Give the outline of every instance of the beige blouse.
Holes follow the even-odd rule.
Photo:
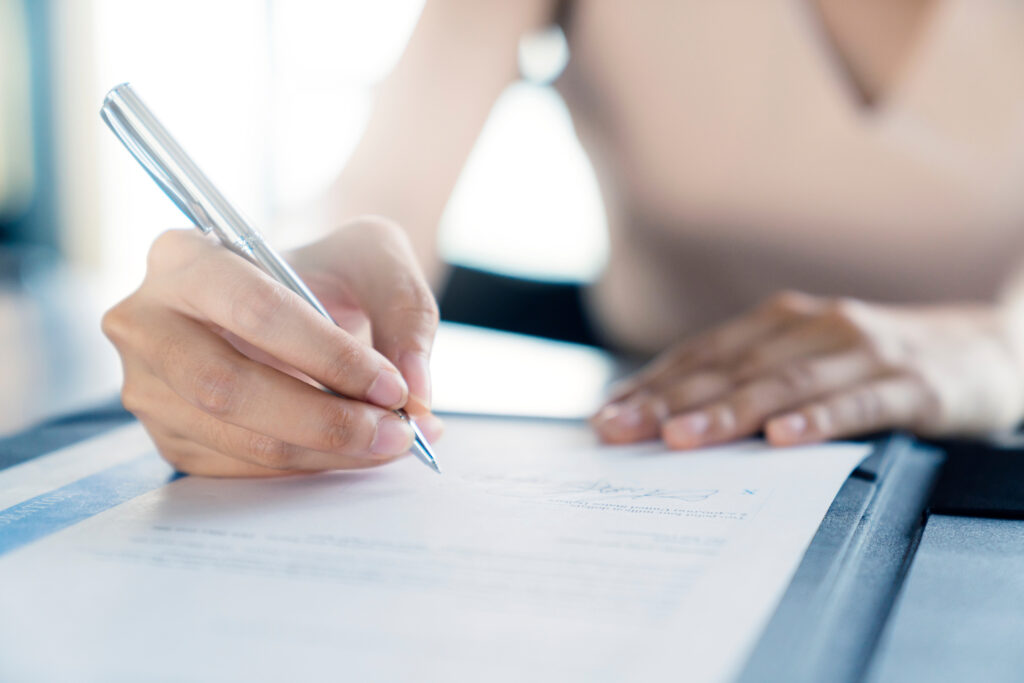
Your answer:
[[[557,84],[573,115],[581,141],[594,161],[607,205],[613,256],[606,274],[593,291],[592,306],[614,341],[640,350],[655,351],[692,332],[741,312],[777,290],[791,288],[822,295],[844,295],[891,303],[992,299],[1024,258],[1024,3],[1001,0],[945,0],[931,13],[896,84],[874,107],[865,107],[839,69],[819,23],[804,0],[664,0],[639,4],[584,0],[575,4],[568,32],[572,60]]]

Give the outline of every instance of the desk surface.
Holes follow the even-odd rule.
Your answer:
[[[969,680],[1006,681],[1024,681],[1024,525],[1023,521],[932,515],[928,521],[905,583],[901,597],[881,645],[871,680],[879,683],[924,680],[938,683]]]

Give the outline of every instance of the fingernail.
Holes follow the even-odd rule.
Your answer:
[[[372,454],[383,455],[400,455],[408,451],[412,445],[414,436],[410,427],[400,418],[389,415],[381,419],[377,426],[376,433],[371,448]]]
[[[807,419],[801,414],[795,413],[778,418],[773,421],[773,430],[777,433],[774,435],[786,438],[796,438],[804,434],[807,429]]]
[[[429,362],[424,354],[417,352],[406,352],[401,357],[400,368],[408,385],[411,398],[422,404],[423,409],[429,409],[431,401],[431,388]]]
[[[706,433],[710,425],[710,418],[705,412],[698,412],[680,417],[675,423],[675,428],[689,436],[698,437]]]
[[[643,420],[643,416],[638,406],[629,404],[613,403],[603,408],[594,419],[598,426],[609,427],[619,429],[629,429],[638,427]]]
[[[406,393],[406,387],[404,381],[396,374],[388,370],[381,370],[367,392],[367,398],[373,403],[385,408],[404,404]]]

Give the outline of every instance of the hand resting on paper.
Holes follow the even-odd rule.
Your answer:
[[[308,303],[235,254],[194,230],[171,230],[156,240],[150,252],[146,277],[139,289],[104,315],[103,330],[119,350],[124,370],[123,403],[144,425],[163,456],[180,471],[213,476],[265,476],[300,471],[358,468],[386,463],[408,452],[414,437],[409,427],[390,410],[405,407],[430,440],[439,437],[440,421],[430,413],[429,354],[438,322],[437,306],[401,228],[383,219],[368,216],[348,223],[328,237],[291,254],[288,259],[338,322],[336,327],[317,313]],[[314,381],[346,397],[335,397],[310,384]]]
[[[749,313],[671,349],[622,384],[592,422],[602,439],[613,444],[660,438],[671,448],[688,449],[745,438],[764,430],[768,442],[781,446],[858,436],[898,427],[926,435],[967,434],[1012,427],[1024,416],[1024,370],[1002,313],[993,306],[897,307],[784,293]]]

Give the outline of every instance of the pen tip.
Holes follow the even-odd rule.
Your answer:
[[[437,474],[442,474],[442,470],[436,460],[431,448],[424,442],[420,442],[416,445],[418,446],[417,453],[421,460]]]
[[[432,449],[429,443],[416,424],[408,416],[404,411],[397,411],[400,417],[407,421],[413,431],[415,437],[413,447],[413,451],[419,459],[431,468],[436,474],[443,474],[437,462]]]

